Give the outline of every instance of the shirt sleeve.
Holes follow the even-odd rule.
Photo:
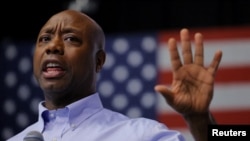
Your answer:
[[[185,139],[183,135],[179,131],[170,129],[164,124],[157,121],[151,120],[149,120],[145,119],[144,124],[144,139],[142,140],[147,141],[185,141]]]

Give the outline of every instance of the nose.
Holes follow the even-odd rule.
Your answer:
[[[63,55],[64,53],[64,49],[63,44],[62,44],[58,41],[53,41],[55,42],[51,42],[47,48],[46,50],[46,54],[54,54]]]

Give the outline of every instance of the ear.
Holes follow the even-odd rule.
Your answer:
[[[99,71],[103,68],[102,67],[104,64],[106,57],[106,52],[105,54],[104,50],[99,50],[96,54],[96,72],[101,72]]]

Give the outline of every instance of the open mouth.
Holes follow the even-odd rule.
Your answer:
[[[46,61],[43,65],[42,69],[44,77],[48,79],[58,78],[62,77],[65,73],[65,70],[59,62],[55,61]]]

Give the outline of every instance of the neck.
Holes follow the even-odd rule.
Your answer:
[[[51,93],[49,96],[45,94],[45,104],[44,106],[50,110],[52,110],[66,107],[68,105],[77,101],[90,95],[94,93],[93,91],[93,93],[81,95],[70,95],[70,94],[66,96],[62,97],[51,97]]]

